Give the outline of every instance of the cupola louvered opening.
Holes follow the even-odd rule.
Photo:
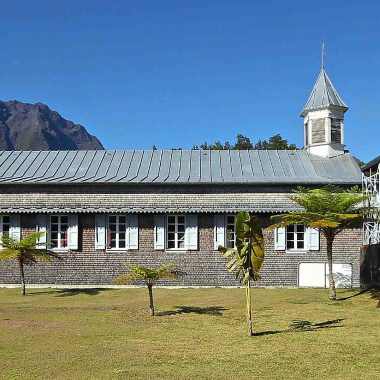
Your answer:
[[[331,119],[331,141],[335,143],[341,143],[341,120],[337,119]]]
[[[325,119],[317,119],[312,121],[312,143],[321,143],[325,142]]]
[[[306,123],[304,126],[305,130],[305,144],[306,146],[309,145],[309,141],[308,128],[308,124],[310,123]]]

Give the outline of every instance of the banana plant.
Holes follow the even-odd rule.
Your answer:
[[[263,265],[264,259],[264,243],[263,234],[260,222],[256,216],[252,216],[247,212],[239,212],[236,218],[235,227],[235,248],[226,248],[220,245],[218,249],[228,261],[226,265],[229,272],[234,272],[237,279],[245,285],[246,295],[247,319],[247,332],[248,336],[253,336],[252,321],[251,281],[256,281],[260,279],[260,271]]]

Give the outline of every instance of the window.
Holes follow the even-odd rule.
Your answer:
[[[7,215],[1,215],[0,218],[0,234],[5,233],[9,233],[10,227],[10,217]]]
[[[331,141],[334,143],[341,143],[341,120],[337,119],[331,119]]]
[[[232,215],[216,214],[214,217],[214,248],[216,251],[220,245],[227,248],[235,248],[236,238],[235,230],[235,226],[236,216]]]
[[[1,215],[0,218],[0,236],[4,233],[9,234],[10,226],[10,217],[6,215]]]
[[[312,134],[311,139],[312,139],[311,143],[313,144],[317,143],[321,143],[325,142],[325,119],[317,119],[312,121]]]
[[[68,215],[52,215],[50,218],[50,243],[52,244],[52,248],[61,249],[66,249],[68,246]]]
[[[288,226],[286,229],[286,249],[291,250],[300,249],[304,249],[305,247],[305,226],[301,224],[294,224],[296,225]]]
[[[185,249],[185,215],[168,215],[167,218],[167,249]]]
[[[226,226],[226,248],[234,248],[235,246],[235,216],[233,215],[227,215],[225,224]]]
[[[110,249],[126,249],[126,239],[127,221],[125,215],[110,215],[108,218],[108,226],[107,247]]]

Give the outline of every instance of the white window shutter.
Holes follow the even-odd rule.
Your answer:
[[[68,217],[68,248],[71,250],[78,250],[78,215],[76,214],[69,214]]]
[[[18,241],[20,241],[21,237],[21,220],[20,215],[15,214],[11,214],[9,218],[10,224],[9,235]]]
[[[275,229],[275,250],[285,250],[286,248],[286,231],[285,227],[280,227]]]
[[[105,249],[106,247],[106,215],[102,214],[96,214],[95,217],[95,249]]]
[[[319,230],[317,229],[310,228],[306,228],[305,234],[306,248],[309,250],[319,250]]]
[[[127,249],[138,249],[138,215],[136,214],[131,214],[127,216],[127,224],[126,239],[127,237],[126,245]]]
[[[164,250],[165,248],[165,215],[161,214],[156,214],[158,215],[154,215],[154,249],[157,250]]]
[[[194,214],[190,214],[185,216],[186,229],[185,232],[185,245],[186,249],[191,250],[197,250],[198,248],[198,215]]]
[[[225,221],[225,215],[221,214],[217,214],[215,215],[214,216],[214,249],[217,250],[219,246],[225,246],[225,236],[226,232]]]
[[[39,249],[44,249],[46,248],[47,238],[47,215],[45,214],[37,214],[36,217],[36,231],[39,232],[44,232],[44,234],[38,239],[36,248]]]

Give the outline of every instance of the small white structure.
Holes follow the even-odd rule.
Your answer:
[[[322,52],[322,66],[319,75],[306,104],[303,109],[301,115],[304,119],[304,147],[309,153],[328,158],[337,156],[344,153],[344,128],[343,124],[344,118],[344,113],[348,110],[348,106],[344,102],[334,87],[325,70],[324,59],[324,52]]]

